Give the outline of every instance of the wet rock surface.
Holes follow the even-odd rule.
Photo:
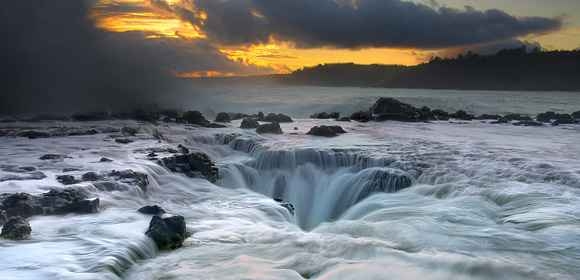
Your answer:
[[[215,123],[216,122],[226,123],[231,122],[232,119],[231,119],[229,114],[224,112],[220,112],[222,113],[218,113],[215,119]]]
[[[38,159],[43,160],[60,160],[66,158],[66,156],[65,155],[57,154],[45,154]]]
[[[279,123],[265,123],[267,124],[263,124],[259,125],[256,129],[256,132],[259,134],[283,134],[283,132],[281,128]]]
[[[268,122],[285,123],[289,123],[293,122],[292,118],[286,115],[279,113],[280,114],[270,113],[264,117],[263,120],[263,121]]]
[[[260,125],[257,119],[251,118],[244,118],[241,123],[240,128],[245,129],[253,129],[257,128]]]
[[[335,137],[346,132],[342,127],[338,126],[315,126],[310,129],[310,131],[306,134],[310,135],[326,137]]]
[[[196,152],[183,154],[163,158],[157,161],[158,163],[173,172],[185,174],[186,176],[194,178],[205,178],[211,182],[215,182],[219,179],[218,170],[214,163],[207,154]]]
[[[350,119],[359,122],[368,122],[372,119],[371,114],[370,112],[364,111],[360,111],[351,114]]]
[[[29,239],[32,231],[31,227],[28,221],[21,217],[12,217],[5,223],[0,234],[1,238],[12,240],[24,240]]]
[[[162,215],[166,213],[166,211],[161,207],[157,205],[147,205],[149,206],[144,206],[138,209],[137,211],[140,213],[148,215]]]
[[[370,111],[374,120],[379,121],[385,121],[389,120],[400,121],[407,121],[411,122],[418,121],[422,120],[420,111],[413,106],[399,101],[399,100],[392,98],[379,98],[371,108]]]
[[[184,241],[187,236],[185,220],[183,216],[175,215],[165,214],[161,216],[153,216],[150,222],[149,227],[145,234],[152,239],[160,250],[172,250],[181,247]]]

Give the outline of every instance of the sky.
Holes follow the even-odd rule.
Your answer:
[[[394,64],[415,65],[426,61],[435,56],[452,56],[468,50],[485,53],[493,52],[502,48],[522,45],[539,46],[548,50],[563,49],[567,50],[580,48],[580,0],[416,0],[412,1],[394,0],[99,0],[90,13],[98,28],[115,33],[140,32],[149,40],[173,40],[184,41],[183,46],[201,44],[208,48],[214,49],[214,54],[241,65],[235,69],[216,66],[205,69],[175,68],[175,75],[186,77],[244,75],[271,73],[286,73],[308,66],[326,63]]]
[[[287,73],[304,67],[327,63],[343,63],[415,65],[427,61],[434,56],[454,56],[468,50],[484,53],[492,53],[503,48],[525,46],[568,50],[580,48],[580,0],[285,0],[4,0],[0,12],[0,62],[0,114],[27,111],[41,112],[48,111],[69,112],[103,109],[120,110],[159,103],[186,86],[183,78]]]

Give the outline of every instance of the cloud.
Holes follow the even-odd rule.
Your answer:
[[[169,94],[173,94],[187,86],[173,76],[177,72],[217,69],[228,72],[259,72],[265,69],[246,66],[227,59],[224,55],[206,42],[187,41],[174,38],[156,39],[145,39],[147,35],[140,32],[110,33],[95,28],[88,15],[95,1],[79,0],[12,0],[4,2],[0,16],[0,33],[3,37],[0,46],[0,113],[41,112],[70,112],[92,110],[125,110],[164,102]],[[136,9],[119,5],[118,9]],[[114,14],[115,9],[109,11]]]
[[[292,41],[299,47],[307,48],[324,47],[351,48],[380,47],[409,47],[421,49],[433,49],[494,42],[510,39],[529,34],[548,32],[561,28],[562,24],[561,19],[538,17],[516,17],[496,9],[481,11],[468,7],[462,10],[398,0],[232,0],[193,0],[195,10],[191,7],[159,5],[167,11],[171,11],[203,28],[210,38],[219,42],[230,45],[268,42],[272,35],[280,39]],[[204,10],[208,17],[200,16],[199,10]]]

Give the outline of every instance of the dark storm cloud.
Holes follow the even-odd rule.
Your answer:
[[[342,48],[379,47],[412,47],[425,49],[442,48],[499,41],[533,33],[539,33],[559,29],[562,24],[559,19],[536,17],[517,18],[499,10],[479,11],[469,7],[463,10],[444,7],[436,8],[428,5],[398,0],[196,0],[195,5],[206,12],[209,16],[203,28],[214,39],[227,44],[238,44],[266,42],[271,35],[293,41],[302,47],[311,47],[330,46]],[[173,11],[190,20],[201,21],[185,9]]]
[[[143,34],[138,32],[122,33],[109,33],[96,29],[88,14],[94,2],[79,0],[14,0],[3,3],[0,12],[0,32],[2,39],[0,46],[0,113],[43,112],[70,112],[90,110],[124,110],[158,103],[176,90],[180,83],[172,75],[177,71],[190,71],[219,69],[223,71],[257,71],[261,69],[245,69],[243,65],[230,61],[212,46],[202,42],[191,42],[175,39],[145,40]]]

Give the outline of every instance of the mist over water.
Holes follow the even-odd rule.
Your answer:
[[[33,166],[47,175],[47,179],[0,182],[0,192],[42,193],[49,187],[62,187],[54,178],[65,168],[79,168],[73,174],[95,171],[131,169],[148,174],[150,183],[146,192],[136,189],[126,192],[103,192],[86,183],[81,184],[102,200],[99,214],[31,218],[32,239],[22,242],[0,240],[0,279],[419,279],[577,279],[580,268],[580,127],[576,125],[529,127],[490,124],[477,121],[462,123],[435,122],[431,123],[339,123],[348,133],[332,139],[304,135],[313,125],[338,124],[331,120],[310,120],[305,115],[322,110],[348,112],[367,107],[380,95],[406,95],[402,100],[418,105],[457,109],[467,108],[476,113],[514,112],[531,113],[549,110],[575,112],[579,96],[573,93],[502,93],[333,88],[285,88],[269,86],[235,92],[227,87],[207,89],[207,104],[182,103],[184,107],[240,112],[287,112],[296,118],[294,123],[282,124],[284,135],[258,135],[252,131],[238,129],[238,120],[221,129],[198,128],[174,124],[151,125],[125,121],[77,123],[14,123],[5,125],[38,127],[51,126],[103,127],[142,126],[134,144],[123,145],[111,142],[106,134],[43,139],[3,138],[0,142],[0,163],[9,165]],[[174,147],[179,143],[206,153],[217,163],[221,178],[216,184],[171,173],[146,159],[146,153],[137,151],[151,147]],[[179,250],[159,253],[145,234],[150,218],[134,211],[142,205],[158,204],[170,212],[183,215],[192,235]],[[38,157],[48,152],[68,154],[71,158],[51,162],[39,161]],[[296,207],[294,216],[272,198],[290,201]],[[167,139],[160,143],[150,135],[157,130]],[[103,155],[115,161],[105,163],[98,161]]]

